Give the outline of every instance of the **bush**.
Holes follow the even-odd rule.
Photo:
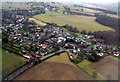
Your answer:
[[[72,61],[76,64],[82,61],[80,56],[79,56]]]

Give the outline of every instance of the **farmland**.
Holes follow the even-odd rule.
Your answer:
[[[3,77],[4,76],[8,74],[17,68],[24,64],[24,61],[16,58],[13,56],[11,56],[7,55],[5,50],[2,50],[2,70],[3,68],[2,73]]]
[[[97,72],[94,72],[96,71],[89,66],[91,63],[90,61],[86,60],[85,60],[82,62],[77,64],[78,67],[85,72],[94,79],[99,80],[106,80],[106,78]]]
[[[110,30],[115,31],[113,29],[106,26],[104,26],[100,24],[95,21],[96,18],[94,17],[83,16],[73,15],[64,15],[60,13],[52,12],[47,11],[45,14],[35,15],[34,17],[38,19],[43,20],[43,21],[52,23],[53,22],[59,25],[66,25],[67,24],[74,27],[78,27],[76,28],[80,31],[84,30],[89,31],[95,32],[93,31],[106,31]]]
[[[24,3],[17,3],[19,2],[11,3],[13,2],[9,3],[4,3],[3,1],[2,5],[3,9],[12,10],[19,8],[22,9],[31,9]]]
[[[66,52],[64,53],[62,53],[53,57],[51,57],[51,58],[44,61],[45,62],[57,62],[66,64],[71,65],[75,67],[77,67],[70,61],[69,57]]]
[[[97,62],[90,64],[90,67],[94,69],[95,71],[96,69],[96,72],[100,73],[102,75],[106,78],[110,80],[117,80],[118,78],[118,62],[108,57],[105,58]]]
[[[45,62],[41,63],[37,65],[32,68],[31,68],[23,73],[24,74],[19,75],[15,80],[91,80],[91,78],[83,72],[80,70],[70,65],[61,63],[51,62]]]

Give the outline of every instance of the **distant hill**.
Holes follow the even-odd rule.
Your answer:
[[[103,7],[107,9],[112,11],[116,11],[117,13],[118,9],[118,3],[109,3],[105,4],[96,4],[96,6]]]
[[[28,2],[33,0],[0,0],[3,2]]]

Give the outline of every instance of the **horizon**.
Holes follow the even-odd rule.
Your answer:
[[[79,3],[89,3],[93,4],[91,3],[98,4],[103,4],[114,3],[118,3],[120,0],[113,0],[115,1],[111,0],[103,0],[105,1],[101,0],[86,0],[88,1],[82,0],[20,0],[22,1],[18,0],[2,0],[2,2],[68,2],[76,4]]]

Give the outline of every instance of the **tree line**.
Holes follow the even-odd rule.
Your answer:
[[[96,19],[95,21],[103,25],[108,26],[114,29],[116,31],[102,31],[94,32],[94,34],[96,38],[100,38],[105,40],[105,43],[110,44],[118,44],[116,45],[120,44],[120,40],[119,42],[120,36],[120,27],[119,29],[120,25],[120,19],[111,17],[103,14],[104,15],[96,14],[95,13]]]
[[[111,27],[116,30],[118,30],[118,19],[113,17],[108,16],[104,14],[100,15],[102,14],[95,14],[96,18],[96,20],[95,21],[103,25]]]

